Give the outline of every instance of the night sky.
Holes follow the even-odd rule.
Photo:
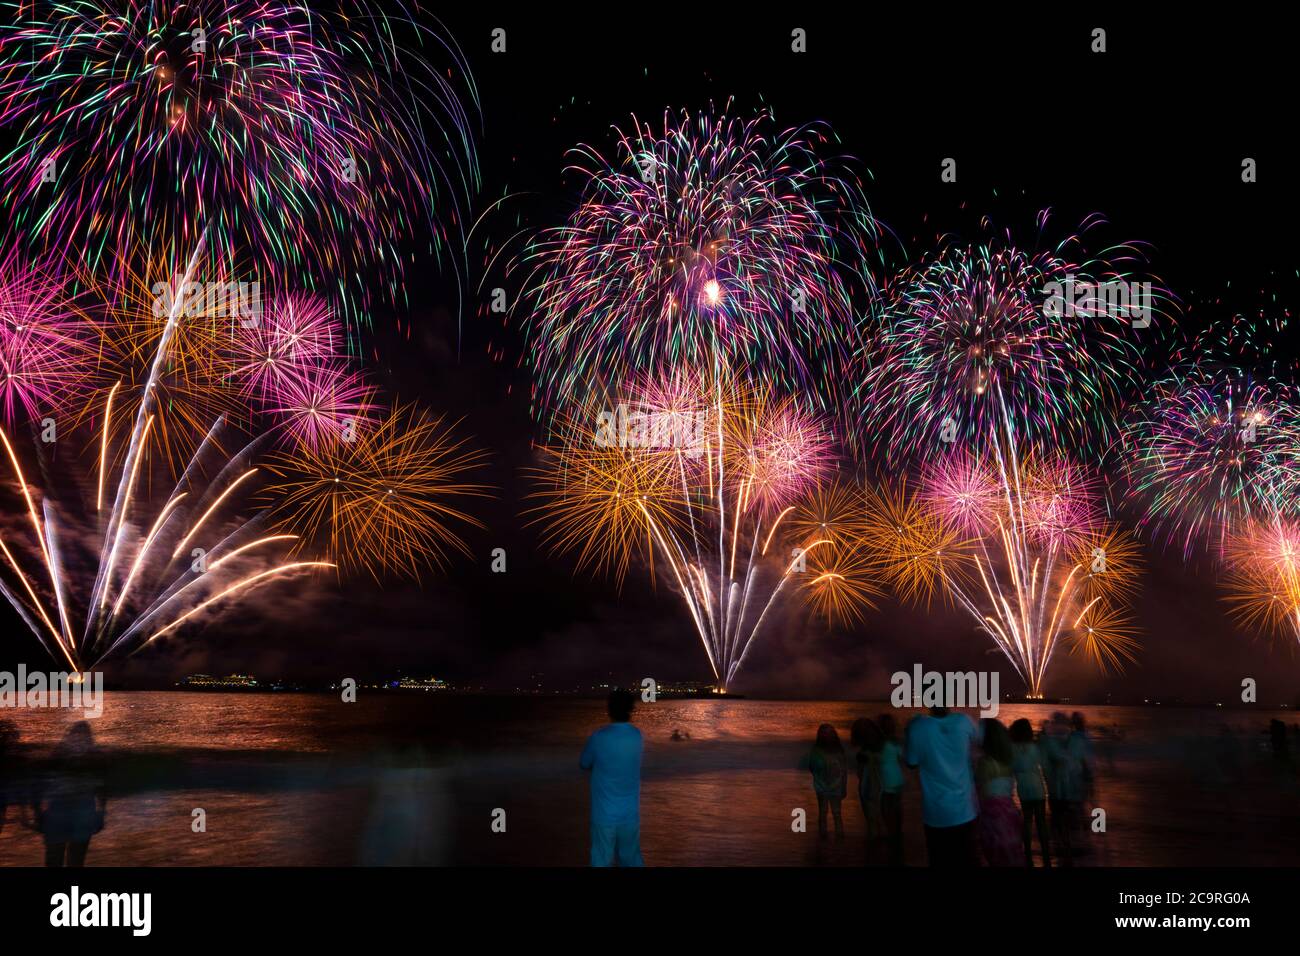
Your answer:
[[[548,689],[615,679],[705,680],[708,664],[679,599],[633,572],[622,587],[575,572],[571,558],[546,554],[524,516],[534,439],[520,334],[484,308],[486,290],[501,284],[514,299],[519,276],[484,275],[485,249],[510,233],[561,224],[577,198],[578,178],[563,175],[566,149],[581,142],[608,148],[611,124],[659,120],[665,107],[696,109],[733,100],[739,114],[770,104],[781,127],[825,120],[865,178],[873,211],[913,259],[945,234],[975,240],[987,234],[984,218],[1020,237],[1032,235],[1037,210],[1052,209],[1051,237],[1062,237],[1093,212],[1109,221],[1090,241],[1147,243],[1151,273],[1178,296],[1187,328],[1270,301],[1292,311],[1300,302],[1296,233],[1287,211],[1295,208],[1297,171],[1288,133],[1294,119],[1272,105],[1290,91],[1283,32],[1254,28],[1251,47],[1219,18],[1146,26],[1117,15],[1070,21],[1034,12],[1032,23],[992,8],[954,17],[929,8],[905,19],[848,20],[795,8],[729,15],[709,9],[626,6],[622,13],[508,14],[479,19],[465,13],[443,20],[471,63],[481,99],[479,211],[509,195],[478,227],[467,256],[468,291],[459,316],[457,286],[446,263],[408,271],[409,314],[376,310],[367,342],[368,367],[385,390],[449,416],[491,456],[482,478],[498,496],[470,506],[486,526],[466,535],[474,555],[413,585],[347,582],[320,595],[314,612],[271,606],[263,617],[242,610],[109,670],[110,679],[146,687],[192,671],[238,671],[314,681],[412,671],[508,689],[541,672]],[[1101,678],[1079,661],[1058,657],[1049,689],[1058,694],[1194,700],[1235,700],[1243,676],[1259,680],[1261,703],[1295,702],[1300,666],[1293,649],[1231,630],[1208,562],[1189,566],[1179,555],[1151,551],[1136,608],[1143,649],[1123,677]],[[884,697],[890,673],[918,662],[937,669],[996,668],[989,640],[954,612],[926,612],[885,601],[857,629],[831,630],[798,617],[772,624],[746,662],[741,691],[796,696]],[[14,626],[0,659],[40,663],[30,637]],[[808,29],[809,53],[792,55],[788,37],[793,26]],[[1108,28],[1109,53],[1089,53],[1090,29]],[[958,183],[940,183],[940,160],[958,159]],[[1241,159],[1258,160],[1259,183],[1241,183]],[[508,573],[490,573],[490,551],[506,548]],[[508,52],[490,53],[490,31],[507,29]]]

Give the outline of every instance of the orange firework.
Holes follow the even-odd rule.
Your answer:
[[[1041,458],[979,461],[963,453],[927,469],[923,495],[910,497],[904,489],[880,491],[868,501],[869,547],[879,558],[886,578],[902,598],[927,605],[937,591],[966,612],[1015,667],[1032,696],[1041,696],[1044,678],[1055,651],[1063,646],[1088,658],[1103,670],[1115,669],[1132,657],[1137,644],[1121,605],[1135,591],[1139,564],[1137,547],[1131,536],[1107,525],[1101,518],[1090,477],[1063,460]]]
[[[859,555],[854,501],[850,492],[826,487],[834,468],[830,433],[792,402],[726,375],[716,378],[680,370],[664,378],[648,380],[560,421],[553,439],[541,452],[535,508],[545,541],[554,549],[576,552],[580,566],[612,573],[620,583],[633,563],[644,562],[653,577],[657,562],[685,604],[716,676],[724,687],[734,679],[766,618],[784,593],[802,593],[807,602],[829,619],[853,620],[874,594],[870,564]],[[835,525],[835,532],[824,532],[823,523]]]
[[[354,433],[314,447],[303,445],[272,455],[267,467],[276,478],[266,491],[276,526],[298,535],[303,543],[324,543],[342,571],[365,570],[378,580],[381,570],[418,579],[423,568],[444,566],[451,550],[469,553],[453,526],[458,523],[481,526],[453,503],[462,497],[487,495],[487,487],[463,481],[465,475],[483,463],[484,455],[453,436],[453,428],[412,405],[398,406],[377,423],[360,423]]]
[[[1253,632],[1276,635],[1300,642],[1300,525],[1278,517],[1272,523],[1252,525],[1230,539],[1227,551],[1229,571],[1225,582],[1229,592],[1226,597],[1232,614],[1242,626]]]
[[[947,600],[948,594],[944,586],[947,580],[960,580],[964,574],[964,557],[970,543],[937,511],[909,496],[905,485],[896,488],[882,487],[870,491],[866,496],[864,542],[879,564],[882,578],[892,587],[901,599],[929,607],[936,594]]]
[[[114,409],[139,404],[146,387],[152,391],[150,403],[157,419],[142,450],[145,476],[152,476],[155,458],[175,479],[220,416],[237,424],[247,424],[249,409],[234,390],[229,349],[233,326],[240,321],[239,285],[221,268],[196,257],[187,271],[165,256],[151,256],[143,268],[115,270],[116,279],[100,292],[104,301],[104,336],[99,387],[92,391],[80,417],[98,431],[102,423],[96,420],[112,391]],[[132,445],[124,440],[136,424],[131,416],[119,415],[110,419],[110,445],[124,450]],[[250,297],[243,305],[252,308],[251,283],[243,284]]]
[[[532,511],[544,513],[544,541],[555,550],[575,553],[579,567],[613,575],[620,586],[634,560],[648,557],[654,548],[650,530],[655,526],[676,529],[685,509],[681,509],[674,464],[685,470],[687,461],[675,462],[670,454],[649,454],[615,441],[608,441],[594,417],[574,416],[559,423],[560,440],[540,450],[542,463],[534,472],[539,484],[533,496],[543,502]]]
[[[819,538],[827,543],[808,552],[808,573],[803,588],[807,602],[826,620],[849,623],[862,621],[864,609],[875,608],[875,598],[882,593],[877,583],[880,569],[865,540],[868,529],[866,496],[858,485],[846,482],[835,482],[814,490],[806,501],[793,510],[788,520],[788,539],[799,542],[805,549]]]

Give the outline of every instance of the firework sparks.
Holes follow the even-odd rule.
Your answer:
[[[0,259],[0,417],[9,427],[22,418],[36,418],[66,402],[76,402],[85,380],[85,367],[94,360],[97,333],[67,291],[67,283],[49,267],[27,265],[11,253]]]
[[[1279,635],[1300,642],[1300,522],[1278,516],[1271,521],[1255,524],[1232,535],[1228,549],[1227,599],[1233,616],[1249,632]]]
[[[72,424],[91,431],[95,472],[88,483],[66,473],[52,443],[33,441],[38,467],[28,467],[8,431],[0,428],[6,495],[15,504],[0,527],[0,592],[53,657],[79,670],[115,654],[135,652],[281,579],[326,570],[410,571],[419,562],[442,557],[444,541],[463,547],[444,522],[461,515],[444,504],[443,492],[470,489],[446,481],[477,459],[448,441],[446,430],[408,407],[375,424],[350,405],[318,400],[262,410],[239,402],[239,377],[231,374],[230,318],[188,311],[177,296],[164,296],[163,308],[115,295],[111,307],[136,320],[113,326],[109,343],[78,370],[97,399]],[[353,373],[304,338],[324,320],[314,313],[307,322],[275,331],[279,345],[295,348],[294,377],[321,370],[314,382],[353,382]],[[300,417],[287,425],[299,439],[278,452],[272,470],[257,463],[288,411]],[[306,514],[305,537],[291,529],[267,531],[266,472],[286,483],[274,492],[277,521],[295,525]],[[336,547],[339,558],[301,553],[319,542],[312,515],[329,525],[325,543]],[[200,266],[197,253],[164,289],[183,289]],[[93,330],[71,329],[68,337],[93,342]],[[357,414],[354,424],[343,428],[342,414]],[[303,470],[288,475],[290,460]],[[129,287],[140,297],[138,276]]]
[[[1016,668],[1031,696],[1041,696],[1048,669],[1057,650],[1064,644],[1104,669],[1114,669],[1131,658],[1136,645],[1121,602],[1134,591],[1137,549],[1130,537],[1103,522],[1090,481],[1079,470],[1059,460],[1028,457],[1023,459],[951,462],[931,471],[921,494],[910,501],[905,492],[882,492],[871,499],[870,538],[886,569],[886,577],[905,599],[928,601],[939,590],[964,610]]]
[[[1128,497],[1140,509],[1142,523],[1158,541],[1179,546],[1185,555],[1206,547],[1217,557],[1222,555],[1230,538],[1254,522],[1267,521],[1280,509],[1294,516],[1300,506],[1300,409],[1292,388],[1269,378],[1257,379],[1241,370],[1194,365],[1175,370],[1154,386],[1152,401],[1141,407],[1127,424],[1123,438],[1124,466]]]
[[[276,296],[268,303],[260,320],[236,323],[231,335],[232,372],[244,396],[259,401],[264,407],[280,404],[278,398],[302,370],[342,356],[343,331],[328,303],[319,297],[310,294],[296,293]]]
[[[451,427],[414,406],[398,406],[379,421],[359,423],[351,440],[334,437],[315,446],[308,444],[272,456],[267,466],[275,478],[268,491],[273,523],[308,543],[324,543],[344,572],[364,570],[378,578],[381,571],[418,578],[422,568],[444,566],[453,550],[467,553],[466,545],[454,529],[454,523],[478,526],[478,522],[455,505],[460,498],[486,495],[486,487],[463,480],[466,474],[480,465],[484,457],[453,436]]]
[[[661,130],[636,121],[628,132],[616,131],[617,155],[608,159],[592,147],[578,148],[576,169],[586,180],[582,201],[568,223],[546,234],[526,255],[533,311],[525,323],[544,410],[553,414],[594,388],[683,367],[746,369],[793,392],[795,385],[818,383],[803,393],[826,404],[853,347],[856,325],[850,283],[864,274],[862,247],[876,232],[857,183],[820,155],[829,137],[820,126],[777,132],[766,112],[745,121],[725,114],[665,115]]]
[[[871,579],[872,565],[861,555],[858,504],[849,491],[828,486],[832,465],[826,428],[768,390],[750,387],[735,381],[677,374],[667,386],[648,384],[614,406],[630,409],[638,424],[669,413],[692,425],[686,429],[611,429],[598,408],[565,420],[557,441],[544,449],[536,513],[552,548],[577,551],[579,564],[624,575],[639,557],[653,570],[657,561],[686,606],[716,677],[724,688],[735,680],[769,613],[786,593],[801,592],[808,603],[828,617],[853,621],[877,591]],[[693,400],[683,396],[683,382],[698,384]],[[674,440],[664,445],[644,438],[666,435]],[[667,407],[656,403],[666,395],[673,396]]]
[[[469,134],[476,95],[465,61],[451,40],[362,0],[331,8],[255,0],[69,0],[49,6],[7,2],[0,35],[0,119],[17,137],[0,181],[0,192],[16,213],[16,228],[49,249],[84,248],[91,268],[116,264],[114,257],[141,240],[146,247],[191,250],[204,243],[224,262],[242,258],[296,272],[301,281],[328,293],[339,292],[337,278],[383,262],[389,274],[389,297],[397,299],[402,261],[395,239],[422,221],[433,224],[436,249],[444,247],[478,178]],[[432,64],[425,55],[435,50],[446,62]]]
[[[1077,289],[1131,288],[1132,279],[1116,264],[1100,261],[1074,262],[1067,256],[1079,237],[1071,237],[1052,252],[1030,253],[1007,243],[949,249],[903,273],[883,294],[882,329],[861,356],[863,385],[857,396],[864,439],[893,463],[912,463],[938,441],[983,444],[1013,425],[1023,448],[1038,451],[1077,449],[1107,438],[1113,428],[1110,414],[1135,383],[1140,365],[1134,323],[1139,320],[1116,298],[1095,294],[1053,309],[1053,287]]]

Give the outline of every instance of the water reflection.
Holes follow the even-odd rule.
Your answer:
[[[402,865],[451,864],[584,865],[588,835],[586,779],[574,769],[574,752],[604,719],[603,702],[568,699],[366,697],[348,706],[327,695],[110,693],[88,736],[65,711],[14,710],[0,725],[0,865],[40,866],[47,854],[65,865]],[[1295,719],[1291,713],[1182,708],[1081,707],[1093,758],[1077,836],[1091,852],[1073,861],[1090,865],[1273,865],[1294,863],[1300,850]],[[636,711],[645,740],[642,800],[642,843],[647,865],[881,865],[896,854],[890,841],[869,841],[860,792],[849,800],[844,841],[791,832],[791,810],[804,807],[810,823],[818,805],[809,772],[798,768],[821,724],[831,724],[845,742],[859,717],[880,724],[881,705],[867,702],[663,701]],[[896,853],[905,865],[925,865],[919,789],[910,771],[896,808],[902,825]],[[1001,721],[1028,720],[1036,738],[1051,718],[1050,707],[1006,704]],[[508,811],[508,833],[494,835],[489,824],[496,808]],[[849,784],[861,787],[856,745],[849,757]],[[191,831],[193,809],[206,812],[207,832]],[[1092,832],[1095,808],[1106,810],[1107,832]],[[1043,862],[1035,825],[1035,864]],[[887,830],[873,811],[875,833]]]

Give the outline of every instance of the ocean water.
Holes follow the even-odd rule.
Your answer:
[[[350,705],[329,694],[108,693],[102,716],[92,722],[107,805],[104,829],[92,839],[87,865],[335,865],[366,864],[583,865],[587,856],[588,782],[576,764],[586,736],[605,721],[603,701],[568,698],[364,694]],[[646,738],[642,796],[642,845],[647,865],[760,866],[854,865],[881,862],[880,848],[867,846],[861,812],[852,796],[844,802],[845,839],[819,840],[810,777],[799,766],[819,723],[833,722],[846,742],[853,719],[885,712],[887,703],[731,700],[665,700],[639,706],[634,718]],[[1270,717],[1296,723],[1296,713],[1164,707],[1081,707],[1096,735],[1096,805],[1105,810],[1106,833],[1092,834],[1080,865],[1293,865],[1300,861],[1300,793],[1295,766],[1274,759],[1266,733]],[[51,771],[50,754],[78,713],[26,709],[0,712],[20,734],[20,757],[9,769],[11,798],[0,840],[0,866],[41,865],[43,843],[23,805]],[[905,857],[909,866],[925,863],[918,785],[910,773],[904,803]],[[1056,706],[1003,705],[1004,723],[1025,715],[1037,726]],[[792,810],[808,811],[808,833],[792,832]],[[204,810],[206,832],[193,832],[194,810]]]

